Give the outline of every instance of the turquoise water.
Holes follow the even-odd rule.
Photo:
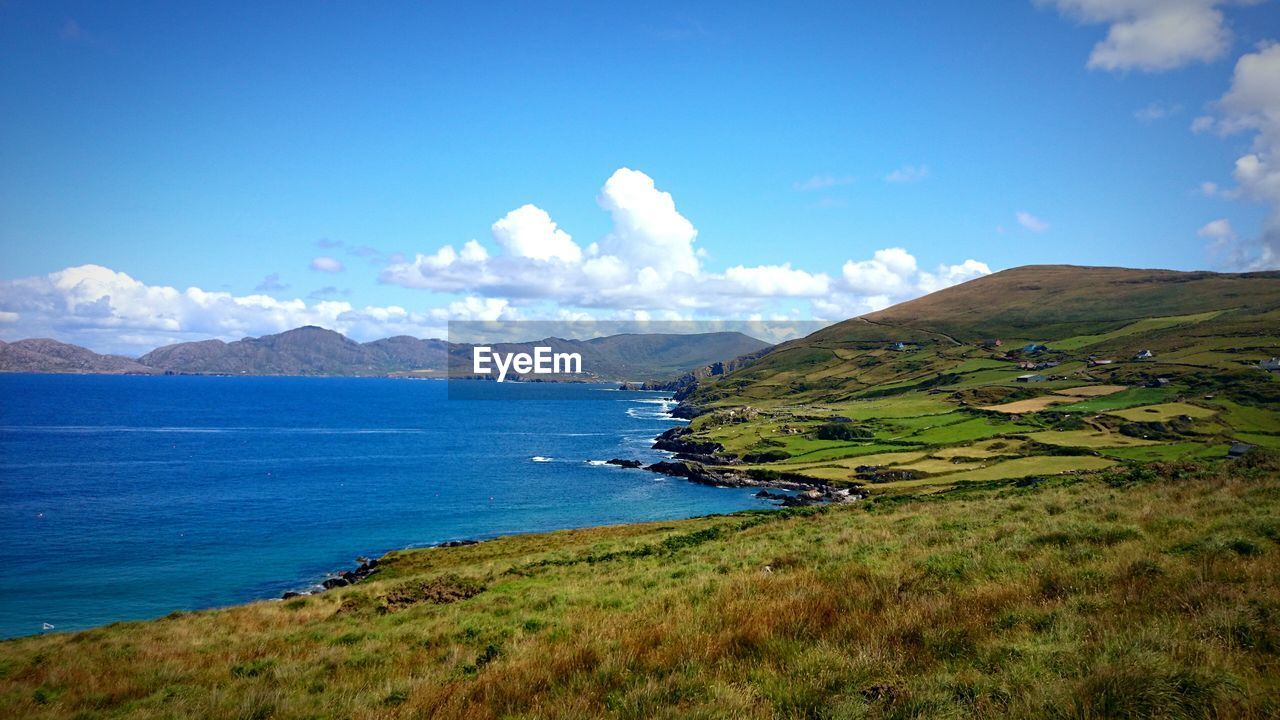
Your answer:
[[[591,464],[617,456],[652,461],[663,455],[649,448],[651,438],[674,423],[660,394],[619,392],[608,386],[472,382],[448,400],[445,382],[352,378],[153,377],[9,375],[0,380],[0,637],[38,633],[46,622],[61,631],[278,596],[285,590],[307,588],[334,570],[351,569],[358,555],[375,556],[392,549],[522,532],[693,516],[766,506],[748,490],[709,488],[639,470]]]

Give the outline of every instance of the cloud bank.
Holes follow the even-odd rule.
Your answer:
[[[1134,69],[1149,72],[1168,70],[1194,62],[1208,62],[1223,56],[1230,47],[1232,37],[1219,7],[1229,4],[1226,0],[1040,0],[1041,4],[1055,6],[1063,13],[1086,24],[1108,24],[1107,38],[1094,45],[1086,67],[1110,71]]]
[[[596,202],[611,220],[609,232],[584,247],[544,210],[530,203],[512,210],[492,224],[488,246],[474,239],[404,258],[389,258],[377,277],[383,283],[424,291],[421,310],[395,306],[356,306],[337,287],[327,287],[303,299],[281,300],[265,293],[286,288],[277,274],[266,275],[257,292],[247,295],[150,285],[119,271],[96,265],[83,265],[36,277],[0,281],[0,338],[51,337],[107,351],[136,354],[162,344],[210,337],[228,340],[273,333],[308,324],[321,325],[363,341],[398,334],[442,338],[447,320],[581,319],[626,320],[749,319],[837,321],[991,273],[986,263],[970,259],[925,270],[904,247],[881,248],[868,259],[846,261],[837,273],[811,271],[786,263],[732,266],[718,272],[704,267],[696,226],[678,210],[674,199],[643,172],[621,167],[602,186]],[[345,270],[341,262],[329,255],[313,259],[311,268],[328,274]]]
[[[1245,239],[1232,235],[1218,240],[1215,246],[1224,262],[1233,268],[1254,270],[1280,267],[1280,43],[1263,43],[1258,49],[1239,58],[1235,66],[1229,90],[1216,102],[1217,114],[1198,118],[1193,127],[1202,131],[1215,130],[1224,135],[1253,133],[1250,151],[1236,159],[1232,176],[1238,187],[1224,192],[1229,197],[1243,197],[1268,205],[1268,213],[1260,237]]]
[[[1269,207],[1260,236],[1249,238],[1239,236],[1225,218],[1203,225],[1198,234],[1211,240],[1209,248],[1223,267],[1236,271],[1280,268],[1280,137],[1280,44],[1267,40],[1237,59],[1227,92],[1213,104],[1214,113],[1196,117],[1189,128],[1195,133],[1215,132],[1223,136],[1253,134],[1250,151],[1235,160],[1232,177],[1237,187],[1226,189],[1211,181],[1201,182],[1198,192],[1207,197],[1254,200]],[[1195,62],[1208,62],[1224,56],[1231,47],[1232,35],[1221,9],[1226,6],[1253,4],[1252,0],[1037,0],[1085,23],[1108,23],[1108,36],[1093,48],[1087,67],[1112,71],[1136,69],[1151,72],[1171,70]],[[1180,108],[1153,104],[1135,113],[1139,120],[1151,121],[1175,114]]]
[[[731,267],[719,273],[706,270],[696,247],[698,230],[678,211],[674,199],[643,172],[621,167],[606,181],[596,201],[610,216],[613,228],[597,242],[582,248],[542,210],[530,204],[509,213],[490,229],[498,251],[492,254],[475,239],[457,248],[450,244],[382,269],[381,282],[439,292],[466,292],[481,296],[510,298],[524,304],[550,300],[560,307],[665,313],[663,317],[676,320],[697,313],[739,317],[766,310],[778,299],[806,299],[815,317],[841,320],[849,310],[865,311],[989,273],[988,265],[973,259],[928,271],[918,269],[915,258],[902,248],[879,249],[870,260],[848,262],[838,276],[793,267],[790,263]]]

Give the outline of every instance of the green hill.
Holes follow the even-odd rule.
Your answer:
[[[816,481],[856,485],[902,484],[925,485],[1099,468],[1127,460],[1222,456],[1236,443],[1280,448],[1280,377],[1258,365],[1280,354],[1280,273],[1229,274],[1046,266],[1011,269],[833,326],[774,349],[746,368],[703,383],[686,401],[702,415],[693,422],[694,440],[722,443],[727,455],[752,458],[760,468],[804,475]]]
[[[934,718],[1158,718],[1277,717],[1280,700],[1280,377],[1259,365],[1280,351],[1280,274],[1226,275],[1056,267],[1015,269],[837,325],[775,349],[727,374],[703,379],[687,400],[696,415],[684,440],[720,450],[715,461],[758,477],[857,488],[867,499],[845,504],[503,538],[472,546],[395,552],[382,559],[368,580],[315,595],[0,643],[0,715],[29,718],[545,718]],[[692,357],[652,337],[643,347],[685,363]],[[626,339],[601,342],[619,356],[635,344]]]
[[[317,595],[0,642],[0,716],[19,718],[769,718],[1265,718],[1280,713],[1280,520],[1280,464],[1252,463],[1221,467],[1187,466],[1068,477],[1035,483],[989,482],[934,495],[884,494],[856,504],[502,538],[468,547],[403,551],[388,556],[368,581]]]

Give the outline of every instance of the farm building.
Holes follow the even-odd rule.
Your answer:
[[[1042,382],[1047,378],[1040,374],[1024,374],[1016,378],[1017,382],[1027,383],[1034,382]]]
[[[1049,350],[1045,345],[1034,343],[1030,343],[1022,348],[1022,352],[1026,354],[1033,354]]]
[[[1143,349],[1133,356],[1136,360],[1149,359],[1154,357],[1154,353],[1148,349]]]
[[[993,339],[986,339],[979,342],[980,347],[987,349],[991,349],[999,347],[1003,345],[1002,339],[995,338]]]
[[[1272,372],[1276,372],[1280,371],[1280,358],[1273,357],[1268,360],[1260,361],[1259,368]]]
[[[1254,446],[1246,443],[1241,443],[1237,442],[1230,446],[1228,450],[1227,457],[1233,459],[1241,457],[1253,449]]]

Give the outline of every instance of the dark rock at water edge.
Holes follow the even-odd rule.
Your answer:
[[[763,494],[757,493],[757,497],[779,500],[786,506],[798,506],[825,503],[842,503],[860,499],[864,496],[854,489],[836,488],[813,482],[811,478],[785,473],[757,470],[745,470],[722,466],[708,467],[691,461],[676,460],[655,462],[644,469],[652,472],[685,479],[695,483],[719,487],[752,487],[779,488],[800,491],[801,495]]]
[[[685,439],[687,435],[692,435],[692,430],[686,426],[678,426],[667,430],[660,434],[655,440],[652,448],[677,453],[712,455],[723,451],[723,447],[720,443],[711,441],[696,441]]]
[[[607,464],[613,465],[625,468],[640,468],[644,465],[641,461],[628,459],[613,458],[606,461]]]
[[[325,590],[352,585],[362,581],[376,572],[380,564],[379,559],[357,558],[359,564],[355,570],[338,572],[323,580],[319,585]],[[282,599],[291,599],[306,594],[294,591],[288,591],[282,595]]]

